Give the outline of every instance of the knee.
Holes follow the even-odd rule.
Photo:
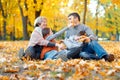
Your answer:
[[[35,52],[33,47],[29,46],[31,47],[28,47],[25,51],[26,58],[28,56],[30,56],[31,57]]]
[[[99,43],[95,40],[92,40],[90,43],[94,44]]]
[[[85,52],[81,52],[79,55],[81,58],[86,59],[90,59],[90,56]]]

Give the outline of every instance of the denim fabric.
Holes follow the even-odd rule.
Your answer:
[[[72,59],[79,58],[79,54],[82,49],[82,45],[81,47],[75,47],[70,49],[66,49],[61,51],[56,54],[59,54],[53,57],[56,59],[59,57],[59,55],[67,55],[65,56],[69,59]],[[61,57],[62,56],[60,56],[60,57]]]
[[[57,51],[56,50],[52,50],[48,52],[47,52],[44,57],[44,60],[49,59],[54,59],[54,56],[57,55]]]
[[[79,53],[80,57],[84,57],[90,59],[94,59],[97,54],[98,58],[100,58],[100,59],[104,57],[102,56],[109,55],[107,53],[103,48],[97,41],[94,40],[92,41],[87,44],[85,44],[83,48],[81,53],[80,54]],[[87,52],[83,54],[82,52]]]
[[[43,47],[38,45],[34,46],[29,46],[25,51],[25,57],[30,56],[32,60],[33,59],[40,59],[40,54],[42,50]]]
[[[72,57],[72,59],[79,58],[79,54],[81,51],[83,46],[79,47],[75,47],[70,49],[68,49],[67,56],[70,60]]]
[[[100,59],[97,55],[90,53],[84,52],[82,52],[78,55],[82,57],[81,58],[88,60],[92,59],[93,60],[99,60]]]

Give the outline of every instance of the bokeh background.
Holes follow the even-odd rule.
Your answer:
[[[81,23],[83,23],[89,26],[94,32],[98,37],[98,40],[106,40],[119,41],[120,39],[120,0],[0,0],[0,39],[1,41],[6,40],[29,40],[31,34],[34,28],[34,26],[33,26],[35,18],[39,16],[43,16],[47,17],[48,21],[48,26],[55,32],[61,29],[67,25],[67,15],[72,12],[77,12],[80,14],[81,18]],[[63,35],[58,38],[63,38],[64,33]]]

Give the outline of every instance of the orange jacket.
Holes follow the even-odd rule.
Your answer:
[[[46,53],[52,50],[58,50],[58,48],[56,47],[52,47],[44,46],[40,55],[40,59],[43,59]],[[53,39],[51,42],[55,42]]]

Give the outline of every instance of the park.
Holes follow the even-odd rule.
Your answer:
[[[119,80],[120,78],[120,22],[120,1],[118,0],[0,0],[0,80]],[[50,59],[46,60],[37,60],[26,58],[22,58],[22,61],[19,57],[19,53],[18,53],[21,47],[22,48],[27,49],[31,35],[35,27],[34,24],[35,19],[40,16],[45,16],[47,19],[47,26],[55,33],[62,29],[66,26],[68,25],[68,14],[74,12],[75,12],[79,13],[80,17],[80,23],[83,24],[87,25],[94,33],[97,37],[98,38],[97,40],[100,45],[107,51],[107,53],[113,54],[115,58],[114,61],[110,62],[103,60],[105,59],[95,60],[85,60],[81,58],[71,59],[65,61],[59,58],[60,59],[53,59],[55,60]],[[63,34],[58,37],[55,39],[59,41],[64,39],[65,34]]]

